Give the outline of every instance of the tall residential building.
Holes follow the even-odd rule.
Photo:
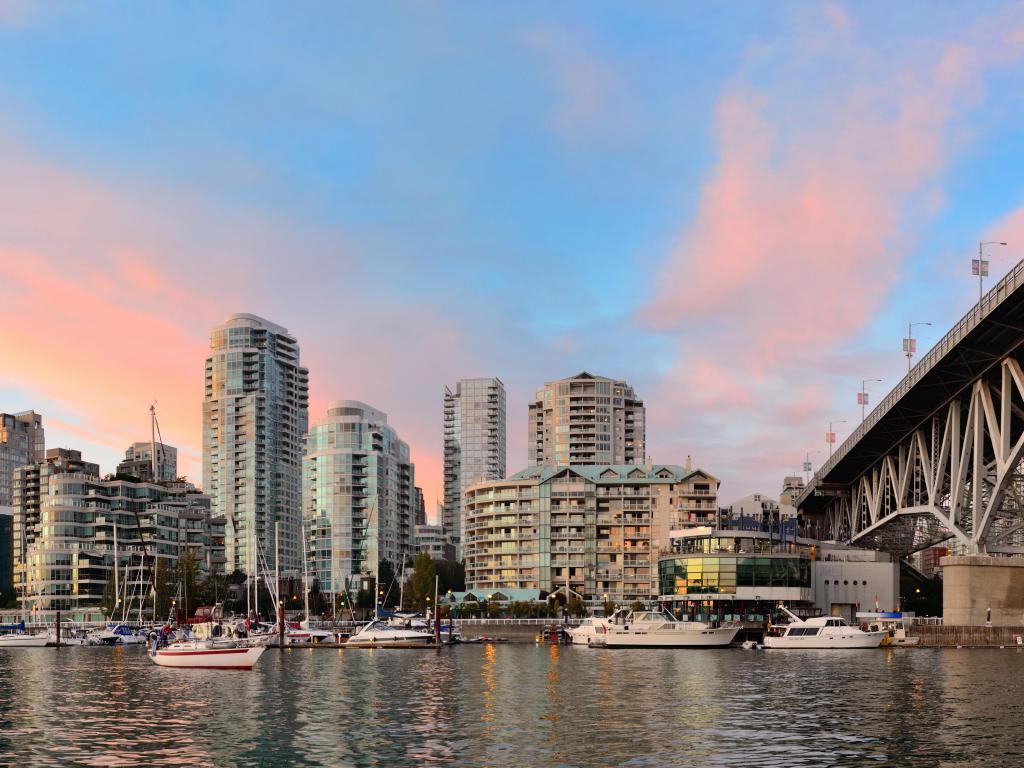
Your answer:
[[[313,424],[309,431],[303,463],[303,518],[307,537],[311,571],[319,580],[322,591],[345,592],[352,577],[375,572],[375,561],[387,559],[397,568],[412,553],[414,542],[414,470],[408,446],[388,424],[386,414],[360,401],[338,401],[329,404],[326,416]]]
[[[466,492],[469,487],[484,480],[499,479],[506,475],[506,394],[502,380],[495,378],[463,379],[457,383],[454,391],[445,386],[444,399],[444,509],[441,523],[446,535],[454,546],[457,559],[461,559],[463,551],[463,525]]]
[[[490,481],[473,486],[467,493],[465,558],[467,587],[471,590],[534,589],[549,591],[569,589],[594,604],[608,599],[620,604],[653,599],[657,594],[657,555],[669,545],[670,531],[689,521],[695,498],[715,509],[718,481],[703,471],[668,465],[585,465],[559,468],[532,467],[504,480]]]
[[[99,464],[83,461],[80,451],[60,448],[46,450],[43,460],[25,465],[15,470],[13,500],[14,511],[13,532],[13,564],[15,588],[19,596],[27,593],[29,577],[28,570],[28,557],[42,533],[42,507],[51,495],[50,488],[50,479],[56,475],[95,478],[99,478]]]
[[[12,505],[13,496],[12,489],[13,473],[18,467],[43,460],[45,449],[44,432],[41,416],[33,411],[28,411],[12,414],[0,413],[0,507],[8,507]]]
[[[18,595],[23,603],[44,610],[73,610],[99,605],[116,562],[126,594],[138,596],[148,592],[152,567],[173,568],[180,556],[191,550],[203,571],[222,572],[224,562],[224,521],[211,515],[209,498],[187,483],[156,483],[100,479],[97,465],[82,461],[79,451],[47,451],[46,461],[18,468],[15,473],[15,525],[23,532],[17,565]]]
[[[528,437],[528,465],[555,467],[577,465],[645,464],[645,407],[628,383],[582,372],[574,377],[546,383],[536,394],[534,402],[529,405]]]
[[[416,486],[414,489],[414,498],[413,502],[414,516],[414,525],[418,526],[422,525],[426,525],[426,521],[425,500],[422,488]]]
[[[129,475],[145,481],[167,482],[175,482],[177,475],[177,451],[175,447],[157,442],[136,442],[126,450],[124,460],[118,465],[116,470],[117,474]],[[154,477],[153,457],[154,449],[156,453],[156,476]]]
[[[280,521],[281,569],[285,571],[301,569],[301,467],[303,444],[308,426],[308,369],[301,367],[298,342],[283,328],[251,314],[235,314],[211,332],[211,353],[205,363],[205,397],[203,407],[203,482],[205,491],[211,496],[213,512],[226,518],[227,570],[254,573],[262,555],[270,569],[275,567],[275,523]]]

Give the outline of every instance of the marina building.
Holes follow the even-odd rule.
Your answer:
[[[705,472],[672,465],[634,465],[532,467],[503,480],[480,483],[467,490],[465,555],[467,588],[473,591],[493,592],[500,589],[569,590],[596,604],[610,599],[618,603],[652,600],[657,594],[657,554],[669,546],[669,533],[676,528],[716,514],[718,481]]]
[[[444,436],[444,506],[441,523],[446,534],[454,546],[457,560],[462,558],[465,493],[470,486],[482,481],[503,478],[506,473],[506,393],[502,381],[496,377],[459,380],[454,390],[445,387],[443,416]]]
[[[97,464],[82,461],[79,451],[59,449],[46,452],[46,460],[15,471],[15,525],[18,545],[15,569],[19,599],[34,609],[72,611],[99,604],[115,564],[139,595],[149,588],[151,567],[172,568],[184,553],[191,550],[203,571],[221,572],[224,564],[224,521],[211,515],[210,498],[184,482],[163,484],[100,479]]]
[[[637,465],[645,463],[645,407],[630,385],[624,382],[582,372],[574,377],[545,383],[529,406],[528,425],[528,461],[531,466],[559,467],[573,465]]]
[[[0,508],[9,507],[13,504],[13,474],[15,469],[26,464],[43,460],[45,449],[45,435],[41,416],[33,411],[26,411],[13,414],[0,413]]]
[[[852,623],[858,610],[898,610],[899,588],[899,563],[889,554],[799,537],[797,520],[787,520],[780,529],[760,529],[760,518],[723,518],[720,527],[700,527],[670,532],[670,551],[658,558],[659,601],[681,617],[696,620],[718,619],[763,622],[779,602],[804,615],[842,616]]]
[[[124,460],[117,465],[116,473],[120,475],[126,475],[150,482],[174,482],[177,477],[177,448],[158,442],[136,442],[126,450]],[[155,477],[153,457],[156,453]]]
[[[330,403],[325,417],[314,423],[309,431],[303,463],[303,514],[310,556],[310,568],[319,580],[324,591],[337,592],[346,590],[351,579],[373,573],[376,561],[387,559],[397,568],[414,550],[414,467],[410,459],[409,447],[388,424],[386,414],[362,402],[347,400]]]
[[[275,566],[275,523],[280,523],[281,571],[298,571],[301,566],[301,500],[302,450],[308,426],[308,370],[300,365],[299,344],[287,329],[251,314],[236,314],[212,330],[210,355],[205,362],[205,394],[203,406],[203,487],[211,497],[213,514],[225,517],[227,570],[254,574],[260,555],[272,570]]]

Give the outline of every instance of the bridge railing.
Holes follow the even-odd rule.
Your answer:
[[[989,314],[1009,296],[1024,284],[1024,259],[1011,270],[945,334],[896,386],[879,403],[853,431],[834,453],[821,466],[797,500],[797,508],[813,493],[816,485],[835,468],[845,456],[919,381]]]

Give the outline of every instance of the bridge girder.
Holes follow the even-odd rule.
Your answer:
[[[836,491],[824,507],[822,519],[830,538],[873,548],[891,551],[902,556],[952,538],[969,554],[1024,554],[1024,370],[1016,357],[1008,356],[928,417],[841,490]]]

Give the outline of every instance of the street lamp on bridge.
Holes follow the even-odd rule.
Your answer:
[[[984,258],[984,247],[990,245],[995,245],[1006,246],[1007,242],[993,241],[979,242],[979,250],[978,259],[972,259],[972,275],[979,276],[979,306],[983,298],[983,278],[989,274],[989,261]]]
[[[836,435],[833,429],[833,425],[838,424],[846,423],[846,419],[842,420],[837,420],[829,421],[828,431],[826,433],[826,442],[829,447],[829,457],[831,458],[836,440]]]
[[[810,475],[812,468],[811,456],[821,452],[819,449],[814,451],[807,451],[805,457],[803,464],[803,469],[805,476],[805,484],[809,483]]]
[[[912,364],[912,358],[916,351],[916,341],[913,337],[913,328],[922,325],[930,326],[932,322],[910,322],[908,325],[908,336],[903,339],[903,350],[908,360],[908,374],[910,373]]]
[[[869,399],[865,384],[870,383],[883,382],[879,377],[874,379],[862,380],[862,386],[857,398],[858,404],[861,406],[862,418],[863,423],[865,416],[865,409]]]

